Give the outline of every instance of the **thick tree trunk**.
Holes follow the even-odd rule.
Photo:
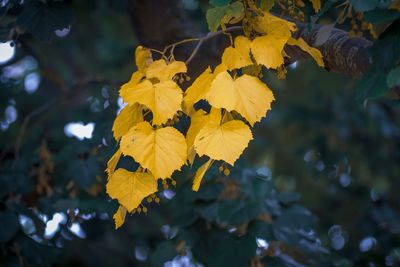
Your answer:
[[[182,5],[182,1],[176,0],[127,0],[127,6],[134,29],[138,37],[140,43],[145,46],[157,49],[161,49],[169,44],[183,39],[202,36],[207,33],[191,17]],[[319,47],[324,57],[326,68],[329,71],[341,73],[355,77],[357,77],[364,73],[370,64],[370,58],[368,54],[368,48],[373,44],[366,39],[350,37],[347,32],[337,29],[333,29],[327,41]],[[223,48],[229,44],[225,36],[220,36],[215,40],[211,40],[204,44],[191,67],[193,72],[190,74],[197,74],[209,65],[213,65],[217,64],[218,57],[222,54]],[[315,25],[310,31],[307,24],[297,23],[299,29],[296,35],[302,38],[312,46],[315,42],[317,33],[321,26]],[[287,52],[293,61],[310,56],[296,47],[288,47]],[[194,45],[186,45],[181,49],[177,50],[179,56],[183,59],[187,58],[193,49]]]

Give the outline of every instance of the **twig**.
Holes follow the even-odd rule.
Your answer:
[[[204,41],[204,39],[201,39],[196,46],[189,57],[185,62],[186,65],[188,65],[193,59],[198,52],[198,51],[202,45]]]
[[[166,46],[163,51],[163,54],[164,52],[165,54],[170,47],[172,51],[176,46],[190,42],[194,42],[199,41],[200,38],[191,38],[189,39],[185,39],[174,43]]]
[[[220,30],[216,32],[212,33],[212,32],[209,33],[203,37],[199,38],[198,41],[199,41],[189,57],[185,62],[187,66],[190,63],[198,52],[203,43],[209,39],[210,39],[221,34],[226,34],[230,32],[243,29],[242,26],[231,26],[233,27],[229,27],[224,30]]]
[[[51,107],[62,99],[63,99],[63,97],[60,97],[53,99],[50,101],[35,109],[29,114],[26,116],[22,123],[20,131],[15,144],[14,155],[15,153],[15,162],[17,162],[19,158],[19,152],[23,136],[25,133],[27,127],[31,119],[37,116]]]
[[[165,60],[166,58],[163,51],[162,51],[155,49],[149,48],[150,51],[155,52],[161,55],[161,58],[162,56]]]
[[[170,56],[173,60],[174,56],[173,54],[175,48],[180,45],[191,42],[198,42],[196,46],[191,54],[185,63],[189,65],[190,62],[194,57],[197,53],[203,43],[207,40],[221,34],[228,34],[230,38],[231,44],[232,42],[232,37],[230,33],[229,32],[242,29],[242,26],[233,26],[225,29],[220,30],[216,32],[212,33],[211,32],[202,37],[185,39],[171,44],[166,46],[163,50],[161,54],[164,58],[166,56],[165,55],[168,51],[170,48]]]

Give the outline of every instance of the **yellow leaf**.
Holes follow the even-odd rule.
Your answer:
[[[241,68],[250,65],[254,64],[253,63],[250,57],[250,52],[251,42],[247,37],[243,36],[238,36],[237,38],[236,36],[234,43],[234,47],[230,47],[226,48],[222,56],[222,63],[226,65],[229,70],[231,70]]]
[[[209,88],[213,79],[214,79],[214,75],[211,70],[209,66],[193,83],[190,87],[186,90],[184,100],[184,111],[187,115],[188,114],[193,110],[193,105],[199,101],[205,98],[205,94]]]
[[[145,73],[145,70],[153,63],[152,54],[150,50],[142,46],[138,46],[135,51],[135,59],[136,65],[139,71],[143,73]]]
[[[109,176],[113,174],[116,167],[119,161],[122,154],[121,150],[119,148],[110,159],[107,163],[107,167],[106,171],[108,175]]]
[[[161,59],[160,60],[154,61],[148,68],[146,72],[146,76],[148,79],[152,78],[156,78],[161,82],[170,80],[178,73],[186,73],[187,69],[187,68],[184,62],[180,61],[174,61],[169,64],[167,64],[165,60]]]
[[[127,89],[121,96],[129,105],[133,105],[136,103],[142,104],[152,111],[153,115],[153,124],[157,125],[165,123],[169,119],[173,118],[177,111],[181,110],[183,95],[182,91],[176,83],[172,81],[166,81],[154,84],[152,84],[149,80],[145,80],[140,83],[132,86],[129,91]]]
[[[315,12],[319,12],[321,8],[321,1],[319,0],[311,0],[313,8]]]
[[[297,30],[296,24],[275,16],[268,12],[263,12],[263,16],[257,16],[254,25],[254,29],[260,33],[264,34],[268,34],[275,31],[282,31],[282,34],[286,34],[287,30],[293,32]]]
[[[140,71],[137,71],[132,74],[130,81],[122,85],[119,92],[120,96],[126,95],[131,89],[141,81],[144,76],[143,75]]]
[[[234,80],[229,73],[226,71],[218,74],[211,84],[211,85],[206,97],[207,101],[214,107],[219,108],[223,108],[229,111],[235,110],[240,114],[252,125],[262,119],[271,108],[271,103],[274,99],[272,92],[269,88],[256,77],[245,74]]]
[[[270,34],[258,37],[253,40],[251,47],[251,51],[257,63],[263,65],[267,68],[275,69],[279,67],[284,63],[284,59],[282,54],[284,46],[290,37],[290,35],[286,36],[285,37],[281,35],[277,36]]]
[[[114,199],[117,199],[119,203],[125,207],[130,212],[137,208],[143,199],[157,191],[157,181],[151,174],[143,172],[131,172],[121,168],[116,170],[109,180],[106,186],[106,190],[109,196]]]
[[[297,29],[295,24],[280,18],[274,16],[267,12],[265,12],[263,17],[259,17],[257,21],[258,30],[266,35],[258,37],[256,37],[253,41],[251,45],[251,51],[254,57],[258,64],[261,64],[268,68],[275,69],[279,67],[284,63],[284,59],[282,53],[285,45],[291,36],[291,33]]]
[[[207,68],[194,82],[186,91],[183,103],[184,108],[184,112],[189,115],[194,110],[193,105],[202,99],[206,100],[206,95],[215,76],[221,72],[228,70],[228,68],[223,62],[214,68],[214,72],[212,72],[210,67]]]
[[[220,63],[222,64],[217,65],[213,72],[215,76],[216,75],[219,74],[221,72],[228,70],[228,68],[224,63]]]
[[[201,184],[201,182],[205,174],[210,167],[214,160],[210,159],[208,161],[201,166],[199,168],[196,172],[195,176],[193,181],[192,190],[197,192],[198,191]]]
[[[172,127],[168,127],[155,129],[147,122],[141,122],[132,127],[127,134],[122,137],[120,146],[124,155],[132,156],[142,167],[147,169],[157,178],[169,178],[175,170],[179,170],[185,163],[187,158],[187,147],[185,138],[179,131]]]
[[[299,47],[304,51],[311,55],[314,60],[316,61],[319,66],[324,67],[324,64],[323,57],[320,51],[316,48],[310,46],[301,38],[298,39],[290,38],[287,43],[289,45],[295,45]]]
[[[216,160],[222,160],[232,165],[233,166],[235,161],[238,159],[252,138],[252,134],[250,129],[244,122],[237,120],[232,120],[222,124],[218,123],[209,123],[204,126],[197,135],[195,139],[194,146],[197,153],[200,156],[206,155],[210,158]],[[218,113],[218,119],[215,121],[220,121],[221,118],[220,109]]]
[[[113,214],[113,218],[115,223],[115,229],[117,229],[123,225],[124,223],[127,211],[128,210],[124,207],[120,205],[118,209],[114,215]]]
[[[196,137],[199,132],[206,124],[211,123],[215,123],[219,124],[218,118],[220,121],[220,118],[217,112],[212,112],[208,114],[204,111],[200,109],[192,114],[190,117],[191,122],[186,137],[188,156],[188,160],[190,164],[192,164],[195,158],[196,152],[194,148],[194,142]]]
[[[114,122],[112,129],[115,140],[119,140],[123,135],[127,133],[132,126],[137,123],[143,121],[143,118],[142,109],[139,104],[135,104],[131,106],[129,106],[129,105],[123,108],[119,114],[117,116]]]

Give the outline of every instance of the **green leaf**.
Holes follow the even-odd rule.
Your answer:
[[[63,199],[59,198],[53,205],[53,208],[57,211],[64,211],[68,209],[72,209],[80,207],[79,206],[79,199]]]
[[[308,232],[314,228],[316,223],[316,219],[309,210],[301,206],[296,204],[285,210],[282,213],[272,224],[274,234],[276,239],[284,242],[287,244],[297,245],[303,237],[298,231],[303,231]]]
[[[387,80],[388,73],[393,69],[400,58],[400,20],[397,20],[389,26],[379,37],[379,38],[375,43],[371,50],[371,54],[373,63],[369,69],[364,75],[358,86],[358,93],[357,98],[358,102],[362,103],[369,98],[376,98],[385,95],[390,88],[388,87]],[[386,51],[383,54],[382,51]]]
[[[255,237],[260,237],[267,240],[272,240],[275,238],[273,233],[273,229],[271,224],[261,220],[255,220],[249,224],[248,231],[248,233],[254,236]]]
[[[350,2],[353,6],[356,11],[361,12],[369,11],[374,9],[379,5],[379,1],[377,0],[350,0]]]
[[[101,173],[99,165],[95,157],[91,156],[86,157],[88,158],[82,159],[78,159],[71,161],[71,162],[65,172],[65,178],[73,180],[77,183],[76,184],[83,188],[89,189],[96,180],[96,176],[100,175]]]
[[[212,6],[216,7],[221,6],[225,6],[229,4],[231,0],[210,0],[209,2]]]
[[[3,243],[8,242],[17,232],[19,228],[19,224],[18,219],[15,213],[9,210],[3,211],[5,212],[0,213],[0,244]]]
[[[395,67],[397,68],[392,69],[389,73],[387,77],[387,84],[389,88],[392,88],[400,86],[400,66]]]
[[[240,225],[248,222],[254,219],[266,210],[262,202],[258,201],[250,202],[246,202],[238,200],[230,200],[219,203],[214,203],[210,205],[201,205],[196,209],[200,214],[204,218],[209,221],[215,221],[218,223],[233,225]]]
[[[211,32],[215,32],[217,31],[225,14],[227,7],[214,7],[216,8],[209,9],[206,14],[206,17],[209,29]]]
[[[277,200],[278,198],[279,202],[285,205],[287,205],[295,203],[299,201],[300,199],[300,194],[298,193],[292,193],[287,192],[283,193],[279,193],[277,196]]]
[[[193,200],[193,196],[191,187],[191,183],[188,183],[188,187],[181,191],[181,194],[177,194],[168,204],[168,209],[171,215],[171,220],[174,225],[185,227],[191,224],[198,219],[198,215],[194,211],[192,202]]]
[[[61,29],[68,28],[72,20],[72,14],[70,10],[66,8],[63,4],[59,3],[55,3],[51,2],[47,4],[42,3],[38,1],[34,1],[27,4],[17,19],[17,23],[21,28],[25,29],[33,35],[41,40],[45,42],[50,42],[55,35],[55,31]]]
[[[360,82],[358,86],[359,90],[357,97],[358,102],[362,103],[363,101],[367,99],[371,99],[379,97],[385,94],[388,90],[385,77],[386,78],[385,74],[381,71],[377,70],[370,70],[370,71],[364,74],[364,77]]]
[[[368,21],[374,24],[378,24],[391,22],[399,18],[400,18],[400,13],[399,11],[383,9],[376,9],[365,13],[364,17],[366,21]]]
[[[240,225],[248,222],[256,218],[261,214],[266,211],[266,210],[263,204],[259,202],[250,202],[244,203],[240,201],[235,200],[233,201],[227,201],[223,203],[219,206],[218,221],[222,223],[227,223],[231,225]]]
[[[177,252],[173,243],[173,242],[168,240],[161,243],[160,243],[152,254],[150,259],[152,266],[159,267],[163,267],[165,262],[172,260],[177,254]]]
[[[195,257],[207,266],[212,267],[219,267],[224,266],[237,267],[248,266],[249,261],[255,254],[257,247],[255,239],[252,235],[247,235],[240,237],[230,234],[222,230],[214,230],[202,238],[195,246],[192,251]]]
[[[3,161],[2,164],[4,169],[0,171],[0,198],[5,196],[11,192],[19,192],[23,193],[30,192],[34,186],[34,182],[28,177],[26,169],[27,167],[26,161],[22,160],[17,163],[18,167],[17,169],[13,168],[13,161]]]
[[[32,266],[49,266],[51,262],[54,262],[61,250],[53,246],[49,246],[44,244],[39,243],[28,237],[24,235],[18,237],[16,242],[21,250],[23,255],[28,259]]]
[[[207,21],[209,28],[210,32],[216,32],[220,26],[224,28],[224,25],[230,21],[235,18],[239,18],[244,11],[244,7],[242,3],[238,1],[234,3],[224,6],[219,6],[208,10],[206,16]]]
[[[200,189],[196,195],[196,199],[203,200],[213,200],[218,198],[218,196],[223,189],[223,185],[221,184],[211,184],[209,185],[200,187]]]
[[[334,4],[340,0],[329,0],[325,2],[320,11],[316,14],[312,16],[311,17],[311,21],[313,24],[317,22],[325,13],[329,11]]]

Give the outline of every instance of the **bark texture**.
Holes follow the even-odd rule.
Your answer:
[[[327,70],[330,71],[346,74],[352,76],[357,77],[364,73],[371,63],[368,49],[372,46],[372,42],[364,38],[354,37],[350,37],[346,31],[334,28],[331,33],[327,41],[318,48],[323,55]],[[310,31],[306,25],[302,24],[298,24],[299,28],[298,32],[296,33],[297,37],[302,37],[308,44],[312,45],[315,43],[317,34],[321,27],[320,25],[315,25]],[[296,49],[293,56],[296,58],[296,56],[300,57],[301,53]]]
[[[169,44],[183,39],[201,36],[207,33],[201,28],[183,6],[181,0],[127,0],[127,7],[135,31],[141,44],[152,48],[161,49]],[[368,53],[368,49],[373,43],[365,38],[350,37],[347,32],[339,29],[333,29],[327,41],[322,45],[318,49],[322,52],[327,70],[352,76],[357,77],[366,71],[370,64],[370,58]],[[197,74],[208,65],[213,65],[217,63],[218,57],[222,54],[223,48],[229,44],[225,36],[221,36],[204,44],[191,67],[195,69],[192,74]],[[302,37],[308,44],[313,45],[315,42],[317,34],[321,26],[316,24],[310,31],[307,24],[297,23],[299,29],[295,37]],[[310,56],[297,47],[287,47],[286,51],[293,61]],[[177,50],[178,54],[184,58],[188,56],[193,49],[193,45],[186,45],[182,48]]]

